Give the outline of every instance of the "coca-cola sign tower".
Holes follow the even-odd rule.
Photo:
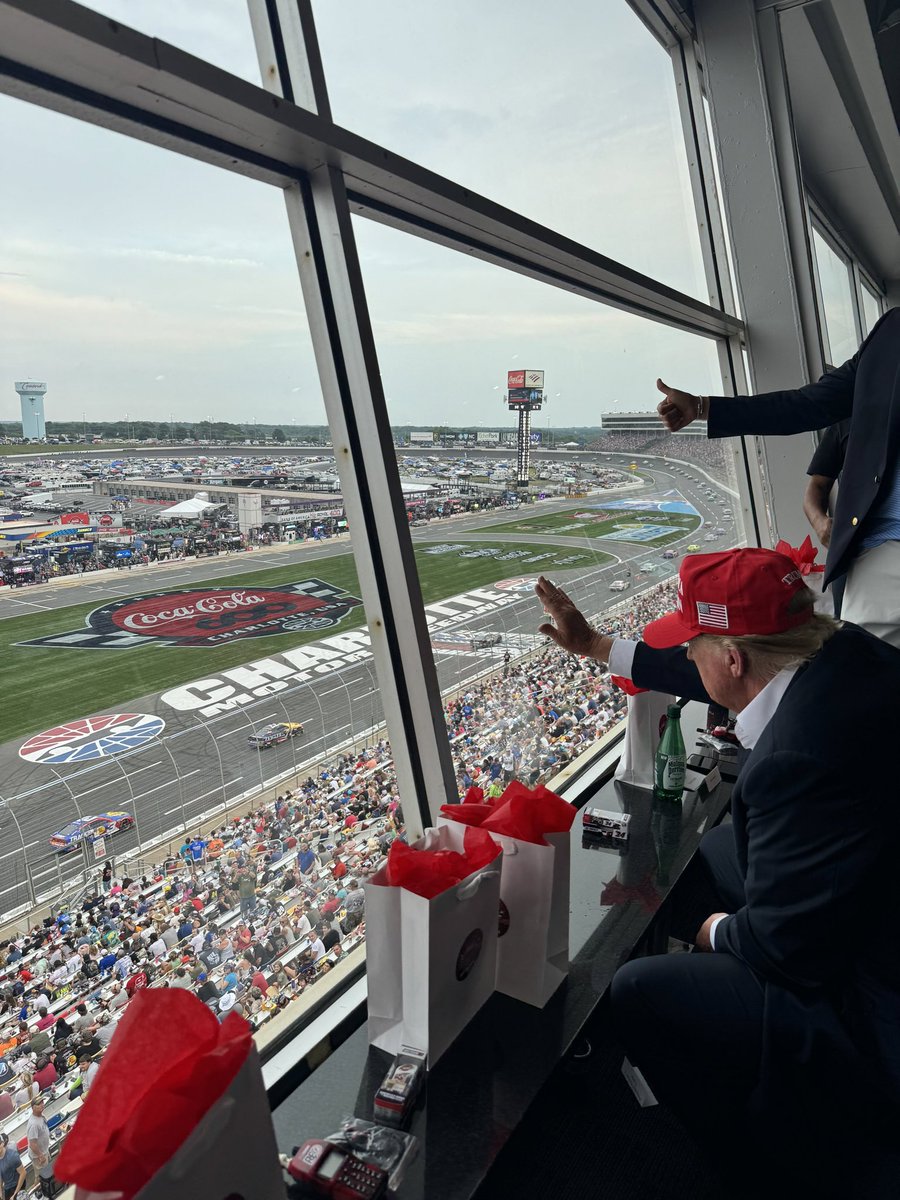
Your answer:
[[[103,649],[122,649],[154,644],[206,647],[229,644],[236,640],[295,632],[324,631],[336,625],[353,608],[361,605],[361,600],[321,580],[312,579],[276,588],[232,587],[217,589],[192,589],[129,597],[92,611],[86,618],[86,628],[19,643],[26,646]]]

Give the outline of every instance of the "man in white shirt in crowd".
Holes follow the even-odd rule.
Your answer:
[[[164,956],[167,952],[168,948],[162,937],[158,936],[149,943],[149,953],[153,959],[158,959]]]
[[[111,1013],[123,1007],[127,1004],[129,998],[120,982],[116,982],[113,986],[112,992],[107,1003],[107,1010]],[[130,968],[130,958],[129,960],[129,970]]]
[[[116,1023],[108,1012],[103,1012],[99,1018],[99,1024],[95,1034],[97,1040],[103,1049],[107,1047],[112,1039],[116,1029]]]
[[[79,1060],[79,1066],[81,1081],[82,1093],[85,1097],[90,1089],[99,1070],[100,1064],[92,1060],[91,1056],[82,1056]]]
[[[26,1129],[26,1136],[30,1158],[39,1174],[43,1168],[49,1167],[50,1159],[50,1134],[47,1122],[44,1116],[44,1100],[39,1096],[31,1101],[31,1116],[28,1121]]]

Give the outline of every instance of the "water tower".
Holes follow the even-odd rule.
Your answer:
[[[32,440],[44,440],[46,436],[44,410],[44,396],[47,390],[47,384],[42,382],[25,381],[15,383],[15,389],[20,398],[23,437]]]

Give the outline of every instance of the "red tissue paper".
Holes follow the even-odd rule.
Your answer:
[[[442,815],[459,823],[479,825],[482,830],[541,845],[546,844],[543,834],[568,831],[575,818],[575,809],[561,798],[542,786],[530,790],[518,781],[513,781],[492,806],[488,804],[473,805],[469,804],[445,805],[441,808]]]
[[[127,1007],[72,1131],[68,1134],[54,1168],[57,1178],[95,1192],[121,1192],[124,1200],[130,1200],[169,1161],[211,1107],[223,1096],[247,1058],[253,1036],[249,1024],[236,1014],[229,1014],[222,1024],[198,997],[183,989],[161,988],[139,990]]]
[[[616,675],[610,675],[610,682],[622,690],[628,695],[633,696],[649,690],[644,688],[637,687],[632,680],[627,678]]]
[[[484,794],[484,790],[480,787],[476,785],[472,785],[467,790],[464,796],[463,804],[483,804],[485,799]]]
[[[814,548],[808,534],[799,547],[793,547],[785,540],[780,540],[775,547],[776,552],[784,555],[792,560],[803,576],[813,573],[820,573],[825,571],[824,565],[815,564],[815,560],[818,554],[818,548]]]
[[[388,854],[386,868],[386,880],[389,886],[401,887],[426,899],[430,899],[447,890],[493,861],[501,852],[501,847],[486,833],[476,828],[468,828],[464,833],[464,853],[444,849],[436,850],[417,849],[399,840],[392,841]]]

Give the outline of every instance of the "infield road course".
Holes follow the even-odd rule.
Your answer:
[[[0,746],[6,804],[0,810],[0,912],[8,912],[29,900],[22,844],[39,894],[59,880],[79,876],[85,864],[80,851],[59,859],[48,851],[48,836],[76,817],[121,808],[136,816],[137,827],[106,842],[111,856],[166,836],[180,842],[180,832],[220,804],[238,807],[244,795],[344,744],[359,744],[383,724],[378,688],[362,625],[346,630],[340,624],[317,641],[290,651],[293,661],[271,652],[272,638],[258,654],[251,639],[245,646],[245,674],[230,678],[203,658],[203,648],[183,651],[191,665],[184,684],[207,679],[202,688],[173,687],[106,709],[88,705],[83,714],[118,710],[160,716],[167,722],[164,734],[133,751],[85,764],[32,763],[18,757],[24,736]],[[454,689],[501,662],[507,649],[514,658],[543,642],[533,633],[543,616],[530,588],[541,564],[518,568],[511,560],[507,579],[523,578],[520,591],[485,584],[448,600],[427,605],[441,691]],[[349,552],[346,539],[339,544],[317,544],[189,562],[180,567],[125,571],[108,580],[87,580],[68,588],[47,584],[41,588],[51,608],[104,600],[213,582],[216,578],[296,563],[299,575],[328,578],[328,559]],[[651,558],[661,567],[655,581],[671,575],[679,560],[666,561],[647,546],[603,541],[603,550],[614,557],[596,566],[589,557],[569,571],[552,571],[578,604],[595,613],[624,595],[608,591],[609,582],[630,565]],[[595,554],[596,542],[571,536],[489,534],[490,527],[510,520],[509,510],[435,522],[412,530],[415,542],[550,544],[572,554],[587,546]],[[304,736],[259,752],[246,739],[257,727],[279,719],[302,722]],[[676,486],[706,521],[719,517],[701,498],[689,496],[683,481],[658,477],[656,486]],[[601,501],[594,496],[576,501],[569,499],[534,506],[541,515]],[[497,646],[474,649],[467,636],[471,634],[500,634]],[[701,532],[697,530],[678,539],[681,547]],[[86,672],[95,652],[84,651]],[[274,684],[282,685],[263,695],[254,694]],[[312,662],[301,657],[312,649]]]

